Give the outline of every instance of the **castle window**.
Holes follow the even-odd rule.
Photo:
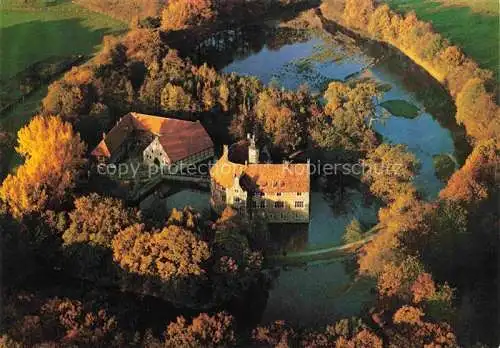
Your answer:
[[[282,220],[286,219],[286,214],[285,213],[281,213],[281,219],[284,219]]]
[[[282,201],[276,201],[274,205],[275,208],[284,208],[284,202]]]
[[[297,196],[301,196],[302,194],[302,192],[297,192]]]
[[[265,201],[261,201],[260,204],[260,208],[264,209],[265,207],[266,209],[266,202]]]
[[[281,192],[277,192],[277,196],[281,196],[282,193]]]
[[[239,203],[240,202],[240,198],[239,197],[235,197],[234,200],[235,203]]]
[[[253,208],[257,208],[257,202],[256,201],[252,201],[252,206]]]
[[[295,208],[303,208],[304,206],[304,202],[302,201],[295,201]]]

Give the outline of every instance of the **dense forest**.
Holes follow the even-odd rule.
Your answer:
[[[179,37],[196,37],[215,25],[246,16],[257,18],[270,9],[268,2],[171,0],[165,5],[151,1],[119,2],[80,1],[131,22],[129,31],[121,37],[105,37],[101,51],[89,62],[74,68],[50,86],[39,114],[18,132],[16,150],[24,161],[13,173],[7,173],[0,189],[2,248],[3,304],[1,345],[6,347],[49,346],[227,347],[232,346],[279,347],[421,347],[493,346],[498,345],[498,188],[495,175],[499,160],[500,125],[495,78],[412,14],[403,16],[372,0],[324,1],[319,12],[323,20],[336,21],[359,34],[393,45],[419,64],[444,85],[456,103],[456,122],[464,127],[473,149],[462,168],[454,173],[435,201],[424,201],[411,180],[419,170],[418,160],[402,145],[385,145],[367,120],[376,117],[376,98],[385,92],[375,82],[330,82],[321,95],[313,94],[304,86],[293,92],[248,76],[222,73],[206,64],[195,65]],[[280,158],[309,146],[335,152],[339,161],[359,163],[369,168],[398,166],[398,172],[368,170],[361,179],[383,203],[378,215],[382,229],[356,256],[358,276],[376,279],[376,301],[357,318],[347,318],[322,328],[293,327],[282,320],[263,327],[257,324],[274,274],[267,266],[266,224],[247,221],[228,208],[219,216],[206,217],[188,207],[164,215],[149,215],[87,182],[88,152],[123,114],[132,111],[201,121],[217,144],[244,139],[247,133],[255,133]],[[16,139],[0,136],[0,149],[12,146]],[[296,6],[293,1],[283,1],[271,7],[278,10]],[[154,319],[143,308],[156,308]]]

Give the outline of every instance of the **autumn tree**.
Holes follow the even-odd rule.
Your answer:
[[[427,214],[430,207],[417,199],[415,195],[415,191],[410,189],[409,191],[399,196],[388,206],[379,210],[380,229],[371,241],[364,246],[358,260],[361,272],[376,275],[380,274],[386,264],[392,261],[402,261],[400,252],[399,252],[402,242],[405,238],[414,238],[420,234],[428,233],[429,227],[427,219]]]
[[[347,154],[352,152],[357,153],[362,153],[373,150],[378,143],[374,132],[370,127],[370,120],[375,114],[375,108],[374,99],[378,93],[376,86],[372,83],[360,83],[354,86],[350,86],[346,84],[338,82],[331,82],[326,90],[324,97],[327,103],[323,112],[319,112],[312,119],[310,125],[310,131],[313,141],[324,149],[333,150],[341,150]],[[360,155],[355,156],[347,156],[346,160],[356,160]]]
[[[189,306],[203,300],[195,296],[198,286],[206,276],[205,262],[210,258],[210,250],[208,244],[195,236],[191,231],[175,225],[167,226],[160,231],[156,230],[150,232],[146,230],[144,225],[135,224],[125,229],[116,235],[112,242],[114,260],[126,273],[122,274],[125,287],[129,287],[134,290],[143,291],[166,298],[176,303],[182,303]]]
[[[396,35],[392,21],[393,17],[389,5],[384,4],[377,7],[369,18],[368,26],[367,28],[370,34],[374,36],[379,39],[383,39],[394,38]]]
[[[198,234],[200,233],[200,214],[190,207],[184,207],[182,210],[173,208],[166,222],[166,226],[173,225],[179,226],[190,230]]]
[[[43,110],[49,114],[59,115],[65,120],[76,120],[83,114],[88,114],[92,105],[96,100],[96,92],[92,84],[94,77],[94,71],[88,66],[82,67],[75,67],[65,74],[63,78],[51,84],[49,87],[47,95],[43,100]]]
[[[189,325],[183,317],[177,318],[177,321],[170,323],[164,335],[166,347],[184,347],[188,348],[207,347],[211,348],[222,347],[227,347],[234,346],[236,342],[235,327],[235,323],[234,318],[223,311],[212,316],[202,313],[193,319]]]
[[[296,343],[298,339],[298,335],[294,329],[284,321],[280,320],[274,322],[267,326],[261,327],[260,326],[253,330],[252,336],[254,340],[259,346],[268,347],[288,347],[292,346]]]
[[[382,339],[372,332],[367,329],[364,329],[360,331],[350,339],[347,339],[343,337],[339,337],[335,343],[335,348],[347,348],[354,347],[367,348],[371,347],[376,348],[383,348],[383,343]]]
[[[262,124],[262,128],[270,138],[273,144],[278,148],[285,152],[289,153],[295,151],[299,146],[305,142],[304,129],[301,125],[302,123],[298,113],[285,100],[290,97],[274,88],[268,88],[260,93],[255,107],[255,113],[258,121]]]
[[[20,347],[33,346],[122,346],[124,341],[120,341],[121,332],[117,329],[117,319],[110,315],[102,308],[94,309],[90,304],[67,298],[52,297],[44,298],[37,294],[19,293],[18,296],[12,295],[8,299],[9,306],[5,306],[5,313],[9,318],[9,324],[4,326],[5,331],[11,344],[18,342]]]
[[[215,224],[215,237],[213,243],[213,255],[215,262],[213,269],[214,295],[217,299],[222,300],[227,299],[236,294],[243,294],[251,286],[257,283],[261,276],[261,270],[263,262],[263,258],[260,252],[252,250],[247,237],[250,227],[247,221],[242,220],[238,213],[230,208],[226,208]]]
[[[408,302],[411,301],[412,295],[412,287],[420,275],[423,274],[423,267],[415,257],[408,257],[398,264],[391,262],[385,265],[383,271],[378,278],[378,291],[380,295],[389,297],[392,296],[397,296]]]
[[[127,208],[122,201],[114,198],[106,197],[94,193],[77,199],[74,201],[75,208],[69,215],[70,222],[69,227],[63,232],[64,250],[65,254],[68,258],[67,267],[76,275],[81,278],[102,281],[109,278],[113,278],[112,249],[111,251],[113,237],[124,229],[138,222],[140,218],[138,210]]]
[[[477,78],[468,81],[458,95],[456,100],[457,110],[456,118],[458,123],[465,126],[468,135],[473,137],[478,140],[496,138],[500,135],[500,122],[498,119],[499,109],[494,98],[494,95],[488,92],[485,87],[485,81]]]
[[[393,323],[395,324],[389,333],[389,340],[393,346],[418,347],[428,346],[429,347],[458,347],[456,336],[449,324],[442,322],[430,322],[425,320],[425,314],[420,308],[406,305],[396,311],[393,317]]]
[[[372,193],[387,202],[394,201],[398,196],[411,190],[411,182],[417,173],[419,168],[419,164],[414,154],[408,152],[406,145],[396,145],[382,144],[373,151],[368,154],[367,158],[363,162],[365,170],[362,180],[370,185],[370,189]]]
[[[487,198],[493,193],[495,185],[495,169],[498,165],[499,161],[499,153],[496,147],[495,140],[491,140],[478,143],[466,161],[463,167],[453,174],[445,188],[440,193],[441,198],[463,203],[468,205],[472,204],[476,204]]]
[[[192,96],[188,93],[180,86],[174,85],[170,83],[167,83],[161,92],[161,105],[165,111],[171,111],[190,112],[195,111],[196,107],[192,99]]]
[[[344,244],[345,243],[353,243],[362,239],[363,235],[363,230],[359,220],[355,219],[353,219],[346,227],[343,237]]]
[[[356,28],[365,29],[368,24],[370,16],[371,16],[375,9],[375,6],[373,0],[347,0],[345,4],[344,12],[343,17],[350,25]]]
[[[7,202],[13,214],[18,217],[31,212],[39,212],[50,206],[55,206],[61,202],[70,189],[74,186],[78,170],[84,162],[83,157],[85,146],[80,140],[79,135],[74,133],[71,125],[56,116],[35,116],[30,123],[18,131],[18,146],[15,150],[25,159],[25,163],[18,168],[15,174],[7,176],[0,190],[0,197]]]
[[[211,0],[199,0],[195,1],[191,0],[172,0],[167,3],[162,13],[162,29],[167,30],[177,30],[186,28],[190,26],[200,25],[210,21],[216,16],[213,6],[214,7]]]
[[[63,235],[64,242],[67,244],[80,243],[89,243],[107,247],[111,247],[111,243],[114,236],[122,230],[139,221],[139,214],[137,210],[126,207],[123,202],[115,198],[107,197],[93,193],[87,196],[82,196],[74,201],[75,209],[69,214],[70,220],[70,225]]]

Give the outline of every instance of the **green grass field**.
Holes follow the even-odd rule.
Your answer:
[[[0,79],[8,78],[23,70],[29,65],[52,56],[67,56],[79,54],[89,55],[95,52],[101,42],[104,35],[121,32],[127,28],[126,24],[101,14],[95,13],[68,1],[60,1],[45,5],[42,1],[24,5],[23,0],[1,0],[0,5]]]
[[[37,62],[53,57],[61,58],[78,55],[90,56],[98,50],[104,35],[123,33],[127,28],[127,24],[98,13],[93,12],[67,0],[0,0],[0,81],[4,81],[3,85],[17,85],[12,79],[28,67]],[[42,100],[47,93],[47,84],[42,86],[10,111],[2,114],[0,118],[0,128],[14,134],[29,121],[39,108]],[[13,153],[8,153],[11,159],[9,167],[13,168],[20,162],[20,158]]]
[[[386,0],[389,5],[396,10],[403,12],[414,10],[419,18],[432,23],[435,29],[453,43],[461,47],[467,55],[474,59],[484,68],[489,69],[498,74],[499,68],[499,52],[498,48],[499,38],[499,29],[498,0],[476,0],[472,1],[458,0]],[[464,7],[465,4],[471,7]]]
[[[414,118],[418,116],[420,112],[419,108],[412,104],[404,100],[389,100],[381,103],[380,102],[380,106],[386,109],[390,113],[395,116],[403,117],[408,118]]]

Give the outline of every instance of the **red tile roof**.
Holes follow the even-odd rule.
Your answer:
[[[308,164],[240,164],[234,163],[228,160],[226,152],[211,169],[210,174],[213,180],[225,188],[232,188],[235,176],[240,177],[240,184],[242,178],[248,187],[248,181],[256,189],[261,192],[267,193],[288,192],[310,192],[310,173]]]
[[[213,143],[210,137],[202,125],[198,121],[194,122],[185,121],[173,119],[169,119],[159,138],[160,143],[163,147],[169,158],[173,163],[195,154],[213,147]]]
[[[116,125],[108,132],[97,146],[91,153],[94,156],[98,156],[111,157],[114,152],[120,148],[120,147],[133,130],[135,128],[133,118],[131,112],[120,119]]]
[[[111,157],[114,152],[121,146],[134,129],[151,132],[159,137],[160,142],[171,161],[175,162],[209,148],[213,147],[213,143],[210,137],[202,125],[197,121],[195,122],[142,114],[131,112],[121,118],[92,152],[92,156],[98,156]]]

